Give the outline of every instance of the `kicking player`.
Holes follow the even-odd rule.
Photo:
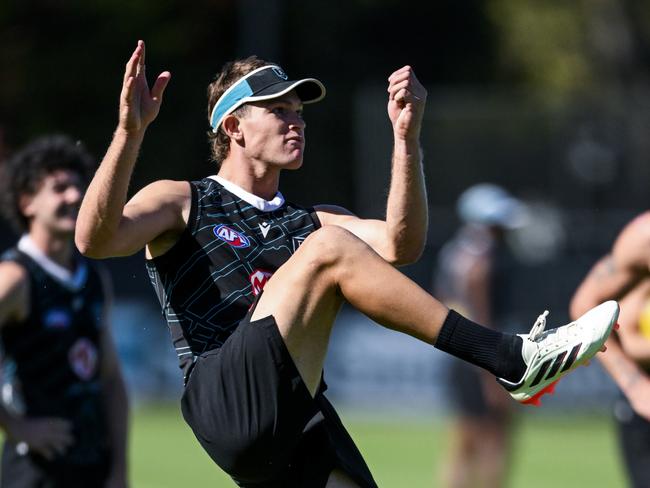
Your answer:
[[[0,263],[0,333],[3,381],[0,423],[5,433],[0,486],[4,488],[50,488],[126,487],[126,459],[127,396],[106,322],[110,293],[105,274],[78,254],[73,239],[77,213],[92,166],[91,158],[83,147],[64,136],[49,136],[35,140],[5,163],[2,180],[3,212],[23,234],[15,247],[5,252]]]
[[[601,363],[617,384],[624,397],[617,407],[617,419],[620,444],[631,485],[637,488],[645,488],[650,486],[650,402],[650,337],[642,333],[640,325],[650,291],[650,212],[645,212],[630,222],[617,237],[611,251],[594,265],[577,290],[571,304],[571,315],[575,317],[600,300],[621,299],[620,329],[606,342],[607,352],[599,356]]]
[[[417,260],[424,246],[428,219],[419,139],[426,92],[408,65],[394,72],[388,79],[388,114],[394,132],[393,173],[385,220],[363,220],[336,206],[305,208],[289,203],[278,190],[281,171],[301,168],[305,146],[303,105],[321,100],[326,90],[316,78],[291,80],[279,66],[254,57],[227,63],[208,87],[208,110],[212,133],[210,140],[218,174],[193,182],[159,180],[145,187],[127,202],[128,183],[147,127],[156,118],[171,73],[161,72],[150,91],[145,76],[145,46],[140,40],[125,69],[118,124],[112,141],[82,203],[75,238],[82,253],[97,258],[132,254],[145,247],[148,271],[170,327],[186,382],[182,403],[183,415],[207,453],[241,486],[376,486],[365,463],[324,394],[323,365],[335,316],[345,300],[380,324],[411,335],[489,370],[520,401],[532,400],[567,371],[599,351],[619,312],[614,301],[592,310],[573,327],[543,333],[545,317],[538,319],[531,335],[507,335],[481,327],[445,307],[392,266]]]

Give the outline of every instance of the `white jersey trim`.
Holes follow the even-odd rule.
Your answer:
[[[207,177],[212,179],[222,185],[227,190],[256,208],[265,212],[270,212],[281,208],[285,202],[283,195],[279,192],[277,192],[275,197],[269,201],[262,198],[247,191],[235,184],[217,175],[212,175]]]
[[[53,278],[58,282],[69,290],[75,292],[80,290],[86,283],[88,272],[87,264],[82,261],[79,261],[74,273],[50,259],[47,255],[40,250],[28,234],[22,235],[17,244],[18,249],[29,256]]]

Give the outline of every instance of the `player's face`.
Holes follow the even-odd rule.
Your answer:
[[[240,119],[240,125],[244,135],[244,146],[245,154],[251,159],[284,169],[297,169],[302,165],[305,143],[305,123],[302,117],[302,103],[294,90],[281,97],[266,101],[251,103],[248,114]]]
[[[79,208],[83,195],[82,178],[76,173],[69,170],[57,170],[44,177],[36,193],[25,197],[22,204],[23,212],[30,221],[30,230],[36,225],[47,231],[59,235],[73,235]]]

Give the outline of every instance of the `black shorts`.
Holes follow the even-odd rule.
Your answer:
[[[332,470],[337,467],[343,470],[361,487],[377,487],[366,464],[333,408],[323,394],[325,387],[323,382],[314,399],[310,394],[289,354],[273,317],[250,321],[251,311],[221,348],[202,354],[197,360],[187,382],[181,403],[184,418],[207,453],[241,487],[307,487],[311,488],[324,487]]]
[[[9,441],[5,441],[2,454],[2,464],[0,476],[0,488],[84,488],[95,487],[100,488],[104,486],[107,479],[109,470],[108,461],[100,465],[94,465],[88,466],[53,464],[42,459],[33,457],[29,454],[19,454],[14,443]]]
[[[635,413],[626,398],[622,397],[617,401],[615,408],[615,417],[618,429],[619,442],[627,473],[631,488],[650,488],[650,422]]]

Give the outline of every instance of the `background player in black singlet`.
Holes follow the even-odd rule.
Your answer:
[[[324,399],[323,366],[333,322],[344,300],[382,325],[408,334],[489,370],[520,401],[532,400],[573,367],[599,351],[619,312],[614,301],[597,307],[574,326],[543,335],[544,317],[539,319],[532,336],[509,335],[486,329],[449,310],[393,267],[417,260],[424,248],[428,221],[419,139],[427,93],[407,65],[388,77],[388,115],[394,134],[391,182],[385,220],[363,220],[338,207],[317,206],[310,217],[316,229],[305,236],[283,229],[283,238],[297,243],[277,269],[237,277],[238,293],[246,292],[250,310],[240,306],[240,321],[221,345],[201,353],[196,344],[213,338],[216,329],[231,325],[211,322],[214,315],[230,303],[216,282],[213,301],[186,314],[202,296],[203,282],[185,301],[175,301],[176,284],[197,260],[216,253],[207,263],[207,278],[221,275],[224,256],[240,271],[251,263],[250,248],[264,241],[267,227],[245,229],[240,218],[202,228],[196,223],[205,217],[232,218],[223,205],[232,203],[240,214],[254,207],[261,212],[285,212],[278,189],[281,170],[296,170],[302,165],[305,146],[305,123],[302,116],[303,103],[319,101],[325,93],[321,83],[313,79],[291,81],[280,67],[254,57],[226,64],[209,87],[208,106],[213,134],[211,140],[220,182],[157,181],[140,190],[127,204],[128,183],[147,127],[156,117],[171,73],[161,72],[150,91],[145,76],[144,43],[140,41],[126,67],[121,95],[118,128],[82,203],[74,241],[84,254],[98,258],[133,254],[144,247],[167,320],[181,327],[192,361],[182,402],[183,414],[206,451],[241,486],[365,486],[377,486],[330,404]],[[266,280],[263,292],[253,301],[253,290]],[[168,264],[170,260],[181,262],[175,267]]]
[[[499,328],[503,332],[511,332],[519,329],[514,290],[517,261],[507,242],[507,230],[524,225],[526,218],[525,206],[499,186],[489,183],[479,183],[465,190],[458,199],[456,208],[463,225],[442,248],[438,257],[433,287],[435,295],[449,307],[461,311],[470,318],[488,326]],[[456,358],[451,359],[447,374],[452,420],[448,459],[444,464],[442,486],[448,488],[499,488],[505,486],[509,466],[514,407],[507,394],[485,371]]]
[[[7,161],[2,168],[3,213],[23,234],[16,246],[5,253],[0,264],[0,334],[2,349],[3,394],[0,409],[0,423],[5,433],[0,486],[30,488],[108,487],[126,488],[126,447],[127,403],[126,392],[106,322],[109,292],[106,276],[75,251],[73,236],[78,210],[93,162],[83,146],[62,135],[38,138]]]

